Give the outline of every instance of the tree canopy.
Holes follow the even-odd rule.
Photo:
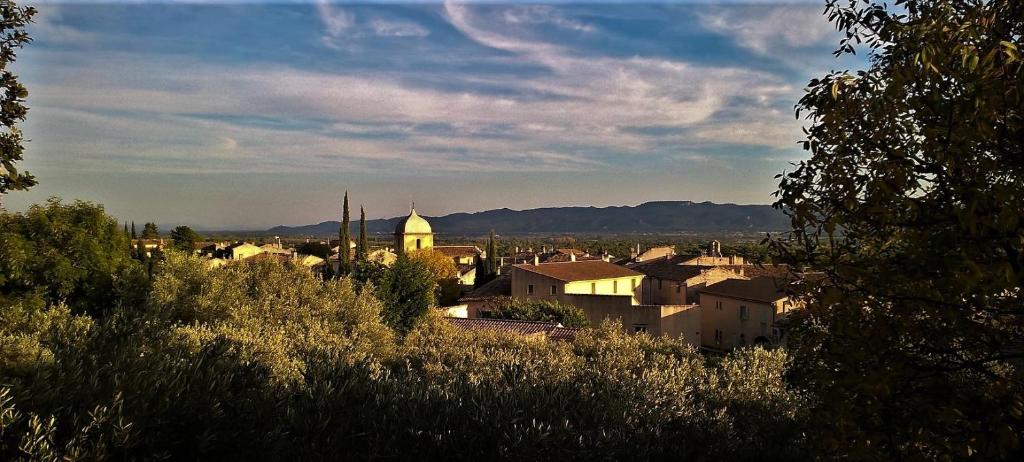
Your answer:
[[[825,276],[804,279],[792,289],[809,303],[801,319],[793,323],[791,373],[796,384],[818,394],[821,437],[840,457],[897,459],[988,458],[1004,457],[1021,447],[1023,397],[1020,365],[1024,357],[1021,278],[1024,265],[1024,136],[1022,119],[1024,76],[1020,54],[1024,32],[1024,2],[1009,0],[979,2],[898,0],[892,3],[827,1],[827,14],[846,35],[836,54],[852,53],[859,42],[870,50],[870,68],[855,73],[833,72],[812,81],[796,109],[808,122],[805,148],[811,156],[782,177],[776,205],[791,217],[794,234],[774,243],[779,259],[801,270]]]
[[[36,12],[35,8],[18,6],[12,1],[4,1],[0,6],[0,128],[0,194],[0,203],[2,203],[2,195],[11,190],[25,190],[37,184],[35,178],[27,172],[20,172],[16,165],[22,159],[24,148],[22,134],[17,124],[25,120],[28,110],[24,104],[29,92],[9,67],[16,59],[16,51],[31,40],[26,30]]]
[[[126,290],[135,290],[139,268],[129,255],[129,242],[115,220],[106,214],[102,206],[82,201],[66,204],[57,199],[51,199],[44,205],[33,205],[24,214],[0,213],[0,302],[8,303],[29,298],[38,298],[47,304],[65,303],[77,312],[96,312],[112,308]]]
[[[146,222],[140,237],[143,239],[159,239],[159,232],[158,228],[156,224],[151,222]]]
[[[191,228],[187,226],[181,225],[171,231],[170,236],[172,240],[172,244],[175,249],[187,252],[195,252],[197,243],[202,239],[200,235]]]
[[[589,323],[583,310],[573,305],[552,300],[526,299],[507,297],[502,297],[487,303],[486,310],[488,317],[504,319],[553,322],[561,324],[565,327],[578,328],[587,327]]]

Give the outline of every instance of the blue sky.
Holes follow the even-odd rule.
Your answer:
[[[772,177],[803,156],[797,145],[801,126],[792,109],[807,81],[832,69],[857,67],[861,62],[837,62],[831,55],[838,35],[823,17],[820,2],[786,4],[718,2],[549,4],[402,2],[361,3],[295,2],[125,2],[99,3],[35,2],[40,13],[30,32],[36,40],[21,52],[15,68],[30,89],[25,167],[41,180],[37,188],[8,195],[4,204],[15,211],[54,195],[102,202],[118,218],[213,227],[255,228],[336,219],[341,193],[347,188],[355,204],[365,204],[370,218],[402,214],[414,198],[421,212],[431,215],[505,207],[635,204],[650,200],[685,200],[768,204],[777,182]]]

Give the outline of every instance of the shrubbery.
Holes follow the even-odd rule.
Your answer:
[[[120,307],[99,318],[77,315],[59,305],[40,310],[5,307],[0,332],[0,417],[0,458],[147,458],[163,456],[179,459],[459,458],[526,458],[799,457],[806,448],[801,426],[804,397],[787,389],[782,380],[784,354],[780,351],[746,350],[712,365],[692,349],[676,341],[622,334],[616,325],[599,326],[570,343],[455,330],[431,313],[401,337],[381,321],[385,308],[368,287],[358,292],[348,279],[323,281],[305,268],[263,260],[210,270],[198,258],[170,252],[145,304]]]

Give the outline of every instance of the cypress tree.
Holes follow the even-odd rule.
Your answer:
[[[479,256],[477,256],[474,261],[475,265],[474,288],[479,287],[489,281],[486,267],[487,265],[484,260],[484,259]]]
[[[137,239],[136,227],[135,226],[134,221],[132,221],[131,224],[131,238],[134,239],[132,240]]]
[[[349,244],[351,240],[350,229],[350,217],[347,190],[344,195],[343,206],[343,214],[342,221],[339,232],[339,275],[348,275],[351,269],[350,265],[351,251]]]
[[[124,231],[123,231],[126,238],[127,238],[131,235],[129,233],[128,224],[126,220],[124,223]]]
[[[487,248],[487,262],[486,269],[489,277],[496,276],[498,269],[498,261],[496,243],[495,234],[492,229],[489,236]]]
[[[365,212],[362,206],[360,208],[360,224],[356,252],[356,259],[360,261],[365,261],[368,257],[368,253],[367,234]]]

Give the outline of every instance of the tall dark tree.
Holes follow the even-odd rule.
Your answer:
[[[145,223],[141,238],[146,239],[155,239],[159,238],[159,232],[158,228],[156,224],[151,222]]]
[[[135,225],[133,220],[131,223],[131,239],[137,239],[138,237]]]
[[[475,269],[474,284],[474,288],[479,287],[485,284],[489,281],[488,277],[487,268],[487,260],[478,255],[474,260]]]
[[[400,253],[396,262],[386,270],[380,282],[379,293],[384,304],[382,315],[386,323],[400,332],[409,332],[416,324],[436,302],[436,296],[435,291],[438,280],[427,265],[424,259],[411,258],[404,253]]]
[[[811,156],[782,177],[776,205],[790,217],[794,230],[789,239],[773,242],[778,259],[816,276],[800,278],[791,290],[807,304],[789,324],[793,383],[817,395],[817,440],[834,452],[826,458],[885,460],[998,459],[1019,456],[1024,430],[1024,290],[1024,110],[1024,67],[1020,55],[1024,42],[1024,3],[1019,0],[953,1],[898,0],[891,2],[828,0],[826,13],[846,35],[836,55],[854,52],[854,43],[865,43],[871,52],[869,69],[855,73],[835,72],[811,81],[796,110],[808,118],[805,146]]]
[[[364,209],[361,205],[360,210],[360,220],[359,233],[356,250],[356,260],[361,261],[367,260],[369,252],[368,249],[367,237],[366,218]]]
[[[347,275],[351,270],[351,253],[350,244],[351,240],[350,223],[350,217],[348,195],[346,190],[343,201],[343,215],[339,230],[339,250],[338,254],[339,260],[339,269],[338,273],[341,275]]]
[[[201,240],[201,236],[188,226],[181,225],[173,229],[170,234],[173,247],[178,250],[191,253],[195,251],[197,243]]]
[[[2,210],[2,195],[11,190],[25,190],[35,185],[36,181],[32,175],[27,172],[19,172],[15,164],[22,160],[24,147],[22,134],[17,124],[25,120],[28,108],[23,104],[29,92],[8,67],[16,60],[16,51],[31,40],[25,29],[36,12],[35,8],[18,6],[12,1],[5,0],[0,5],[0,124],[3,128],[0,132],[0,210]]]
[[[489,235],[486,253],[487,251],[487,273],[493,278],[497,273],[499,269],[497,245],[495,233],[492,229]]]
[[[126,238],[130,238],[130,235],[127,221],[125,221],[124,224],[123,234],[124,234]]]

